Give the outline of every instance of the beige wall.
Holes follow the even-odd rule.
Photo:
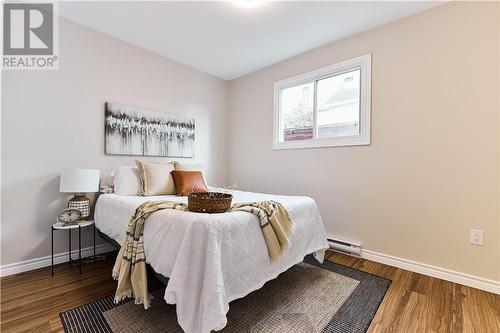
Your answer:
[[[366,249],[500,281],[499,161],[500,11],[498,3],[450,3],[306,53],[230,82],[230,180],[249,190],[312,196],[317,201],[329,236],[361,242]],[[366,53],[372,53],[372,142],[371,146],[272,151],[273,115],[273,82]],[[485,233],[484,247],[469,245],[469,228],[483,229]]]
[[[198,130],[196,157],[191,162],[207,164],[209,182],[219,186],[235,180],[242,189],[278,193],[308,195],[316,199],[330,236],[360,242],[370,250],[493,279],[500,280],[500,4],[451,3],[320,48],[228,83],[68,21],[62,21],[60,27],[60,69],[56,71],[2,71],[2,156],[1,266],[50,254],[50,224],[69,198],[58,192],[58,174],[61,167],[80,167],[99,168],[105,174],[116,166],[131,163],[133,158],[104,155],[103,102],[112,101],[196,117]],[[372,146],[272,151],[273,82],[285,78],[369,52],[373,54],[372,83]],[[480,247],[468,245],[469,228],[485,229],[485,245]],[[66,236],[56,237],[56,252],[66,251]],[[229,125],[230,147],[226,146]]]
[[[197,123],[197,144],[194,158],[186,161],[206,164],[209,184],[226,185],[227,165],[227,150],[225,145],[227,134],[227,86],[226,82],[63,19],[60,24],[60,69],[56,71],[3,71],[2,76],[2,162],[1,265],[50,255],[50,225],[70,197],[58,192],[58,175],[61,167],[84,167],[101,169],[101,173],[109,173],[115,166],[133,163],[133,157],[105,156],[104,151],[104,102],[111,101],[135,105],[166,112],[195,116]],[[63,233],[56,238],[56,252],[67,251],[67,236]],[[90,234],[86,232],[84,238],[88,243]],[[167,160],[164,158],[150,158],[150,160]]]

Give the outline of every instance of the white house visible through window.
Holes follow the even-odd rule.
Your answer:
[[[275,122],[274,149],[280,149],[359,145],[370,144],[370,99],[371,55],[365,55],[281,81],[275,83]]]

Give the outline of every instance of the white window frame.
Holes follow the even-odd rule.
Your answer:
[[[361,56],[292,77],[274,82],[274,100],[273,149],[294,149],[365,145],[370,145],[371,141],[371,53]],[[308,140],[292,141],[288,141],[280,142],[281,130],[281,92],[283,89],[307,83],[314,83],[315,87],[314,96],[314,118],[316,118],[316,89],[318,80],[348,72],[356,69],[360,69],[360,104],[359,135],[351,136],[334,137],[318,138],[314,137]],[[314,127],[318,126],[315,119]]]

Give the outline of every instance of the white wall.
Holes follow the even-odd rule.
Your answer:
[[[63,209],[70,197],[59,193],[59,170],[64,167],[76,167],[99,168],[103,174],[108,173],[116,166],[133,163],[134,157],[105,156],[104,151],[104,102],[109,101],[140,106],[155,110],[195,117],[197,129],[197,144],[194,158],[185,161],[206,164],[209,184],[226,185],[227,165],[227,83],[221,80],[66,20],[60,20],[60,68],[56,71],[2,71],[2,162],[1,265],[50,255],[50,227],[59,211]],[[55,253],[67,251],[67,234],[57,233]],[[84,238],[88,244],[90,233],[86,232]],[[163,161],[167,158],[147,158],[151,160]]]
[[[230,82],[230,180],[237,182],[242,189],[313,197],[317,202],[326,227],[330,236],[362,243],[366,249],[500,281],[499,160],[500,60],[500,5],[496,3],[450,3],[306,53]],[[372,53],[372,144],[368,146],[272,151],[273,115],[273,82],[367,53]],[[486,233],[483,247],[468,244],[470,228],[483,229]]]

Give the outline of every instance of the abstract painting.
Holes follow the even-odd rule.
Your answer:
[[[194,156],[195,133],[195,120],[161,112],[152,111],[138,107],[107,102],[105,106],[105,154],[118,155],[168,156],[173,157],[187,157],[189,158]]]

